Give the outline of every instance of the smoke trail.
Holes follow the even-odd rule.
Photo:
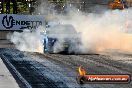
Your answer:
[[[65,23],[69,23],[73,25],[77,31],[81,33],[81,37],[84,49],[88,52],[90,51],[97,52],[108,50],[115,50],[126,51],[131,52],[132,50],[132,33],[131,35],[132,29],[132,18],[131,13],[132,15],[132,8],[124,10],[119,10],[109,11],[109,10],[102,14],[88,13],[76,12],[76,13],[72,11],[68,14],[68,18],[70,19],[67,20],[63,18],[63,19],[60,20]]]
[[[81,38],[80,40],[82,44],[81,46],[75,47],[71,49],[74,51],[78,51],[88,53],[92,52],[97,53],[108,50],[116,50],[123,51],[132,52],[132,33],[131,35],[132,29],[131,30],[132,26],[132,10],[131,8],[123,10],[112,10],[114,11],[108,10],[100,14],[96,13],[86,13],[76,10],[78,9],[72,8],[68,9],[68,10],[67,14],[64,15],[55,13],[47,21],[50,20],[50,21],[54,20],[54,18],[62,24],[68,24],[73,25],[73,26],[77,32],[81,34]],[[10,37],[11,41],[15,44],[18,49],[26,51],[37,51],[38,47],[40,47],[40,49],[44,49],[42,47],[42,43],[40,43],[39,38],[40,40],[40,36],[37,31],[36,31],[32,33],[24,31],[25,32],[20,33],[16,33],[16,32]],[[41,6],[40,12],[46,14],[47,14],[46,10]],[[55,49],[58,47],[60,48],[62,47],[58,44],[56,44]],[[47,9],[51,9],[53,12],[53,13],[55,12],[54,9],[49,8]],[[64,36],[60,36],[58,37],[62,37]],[[61,41],[60,45],[62,43]]]
[[[45,28],[40,27],[34,31],[31,32],[31,31],[27,29],[26,31],[26,29],[22,32],[15,32],[11,35],[8,35],[7,38],[11,40],[10,41],[14,43],[16,48],[22,51],[37,52],[43,53],[43,44],[41,40],[41,36],[40,33],[42,30],[41,29],[45,30],[43,29]]]

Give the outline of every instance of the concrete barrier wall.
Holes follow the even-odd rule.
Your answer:
[[[9,33],[13,33],[13,31],[0,31],[0,48],[15,48],[14,44],[11,42],[9,42],[11,41],[7,39],[7,36]]]
[[[0,31],[0,39],[7,39],[7,34],[12,33],[14,32],[11,31]]]

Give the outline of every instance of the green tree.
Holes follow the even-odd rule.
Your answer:
[[[25,2],[17,2],[18,6],[18,13],[20,13],[28,11],[28,4]]]
[[[17,1],[15,0],[7,0],[5,1],[6,7],[6,13],[9,13],[7,14],[11,13],[12,10],[12,13],[15,13],[13,14],[17,13]],[[11,7],[12,7],[12,8],[11,9]]]

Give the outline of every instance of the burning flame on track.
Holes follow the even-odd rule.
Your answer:
[[[85,70],[81,65],[78,69],[80,77],[81,76],[82,76],[86,75],[86,71]]]

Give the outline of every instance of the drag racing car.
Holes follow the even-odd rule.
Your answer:
[[[45,33],[44,34],[44,41],[43,43],[44,47],[43,51],[44,49],[44,53],[76,53],[78,51],[79,47],[81,44],[80,33],[77,33],[77,32],[73,26],[69,24],[59,24],[57,25],[51,26],[49,25],[46,29]]]

